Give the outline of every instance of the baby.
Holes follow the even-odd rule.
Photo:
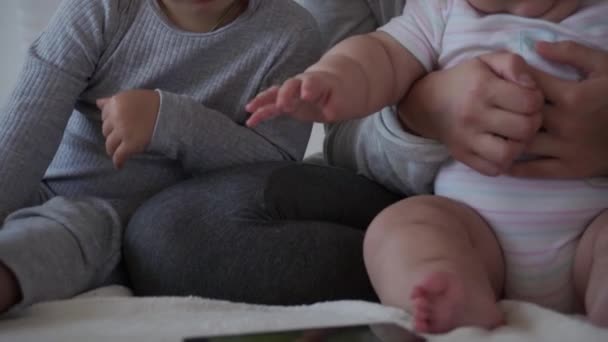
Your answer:
[[[403,307],[413,312],[416,330],[438,334],[466,324],[492,328],[504,320],[496,302],[499,297],[527,300],[565,312],[584,311],[595,324],[608,326],[608,280],[604,272],[608,264],[608,215],[602,212],[608,205],[608,192],[594,180],[561,180],[557,181],[522,179],[505,176],[486,177],[457,162],[449,162],[441,169],[435,181],[435,196],[412,197],[389,207],[372,222],[365,240],[365,260],[372,283],[383,303]],[[248,122],[252,125],[282,113],[306,120],[329,122],[362,117],[397,102],[416,79],[433,70],[447,68],[492,51],[507,50],[520,55],[531,65],[545,72],[567,79],[581,79],[587,76],[571,68],[546,62],[535,51],[543,47],[542,41],[574,41],[599,49],[608,47],[608,1],[596,0],[409,0],[402,14],[376,32],[348,39],[334,47],[304,73],[260,94],[246,108],[253,113]],[[523,147],[526,131],[540,127],[529,124],[535,120],[522,116],[520,121],[495,123],[521,133]],[[509,80],[534,89],[534,79],[524,78]],[[488,135],[487,139],[505,139]]]

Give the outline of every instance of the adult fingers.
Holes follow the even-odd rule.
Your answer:
[[[543,111],[547,127],[551,124],[550,120],[559,120],[554,124],[559,126],[564,114],[570,115],[577,113],[590,113],[599,109],[604,106],[608,84],[608,78],[602,77],[594,78],[581,81],[569,81],[557,79],[537,70],[537,81],[544,92],[548,102]]]
[[[539,132],[527,145],[525,151],[526,154],[545,157],[555,157],[559,155],[563,148],[563,142],[559,138],[554,135],[543,132]]]
[[[491,162],[476,154],[472,153],[457,159],[461,162],[465,164],[476,171],[484,175],[489,176],[496,176],[500,174],[500,168],[496,164]]]
[[[541,158],[525,161],[519,161],[513,164],[508,171],[508,174],[515,177],[528,178],[563,178],[566,173],[564,166],[560,159],[552,158]]]
[[[608,77],[599,77],[597,78],[589,79],[578,82],[568,82],[569,87],[562,95],[562,104],[573,110],[585,112],[596,110],[605,105],[606,100],[606,90],[608,87]]]
[[[524,153],[535,157],[535,159],[518,161],[513,164],[507,172],[514,177],[539,178],[570,178],[574,176],[565,161],[561,156],[568,146],[557,136],[543,132],[539,132],[534,138],[526,147]]]
[[[553,76],[543,71],[539,70],[533,70],[532,72],[540,90],[541,90],[544,95],[547,102],[554,104],[562,104],[564,95],[568,93],[576,83],[571,81],[561,79]]]
[[[548,42],[540,41],[536,43],[536,51],[544,58],[556,63],[569,65],[578,69],[587,75],[598,73],[608,72],[608,54],[600,50],[594,49],[572,41]]]

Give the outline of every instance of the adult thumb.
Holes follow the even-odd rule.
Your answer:
[[[569,65],[577,69],[585,74],[586,78],[594,74],[608,72],[608,54],[602,51],[588,47],[572,41],[566,41],[552,42],[540,41],[536,43],[536,50],[543,58],[556,63]]]

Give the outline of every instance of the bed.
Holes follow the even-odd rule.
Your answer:
[[[85,341],[90,342],[113,341],[180,342],[186,337],[206,335],[228,334],[309,327],[390,322],[410,328],[410,315],[400,310],[364,301],[341,301],[320,303],[306,306],[266,306],[211,300],[194,297],[152,297],[142,298],[132,297],[129,289],[117,285],[91,291],[73,299],[38,304],[0,320],[0,341],[23,342],[37,341],[54,342]],[[436,342],[565,342],[578,341],[593,342],[608,341],[608,330],[597,328],[587,323],[583,317],[562,315],[531,304],[512,301],[504,301],[499,304],[506,315],[506,325],[492,331],[475,328],[460,328],[446,335],[426,336],[428,341]]]
[[[269,329],[281,329],[339,324],[350,324],[380,322],[392,322],[406,327],[410,327],[410,317],[406,312],[372,303],[357,301],[341,301],[294,307],[264,306],[225,302],[191,297],[155,297],[141,298],[133,297],[129,289],[117,285],[94,290],[73,299],[38,304],[22,311],[0,318],[0,341],[63,341],[181,341],[183,337],[204,334],[251,332]],[[430,341],[468,342],[483,341],[608,341],[608,329],[599,329],[587,323],[583,317],[562,315],[531,304],[512,301],[505,301],[500,304],[507,317],[506,325],[491,332],[473,328],[462,328],[445,335],[427,336]],[[4,46],[13,46],[12,59],[15,65],[3,64],[2,75],[10,75],[5,78],[0,99],[4,100],[8,86],[16,76],[17,65],[27,46],[44,26],[59,0],[6,0],[1,6],[3,24],[16,22],[18,26],[12,31],[5,31],[1,38]],[[320,151],[321,131],[318,126],[309,146],[308,154]],[[13,42],[7,39],[18,39],[17,45]]]

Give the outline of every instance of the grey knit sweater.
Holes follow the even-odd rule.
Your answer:
[[[162,184],[164,179],[177,179],[183,175],[248,162],[271,160],[296,160],[302,157],[309,137],[310,125],[284,117],[266,122],[255,129],[246,128],[243,124],[247,117],[243,105],[261,90],[303,70],[320,56],[322,46],[315,22],[303,8],[288,0],[250,0],[248,9],[232,23],[214,32],[203,34],[185,32],[173,26],[163,14],[155,0],[65,0],[44,32],[31,47],[20,80],[8,102],[0,111],[0,221],[13,211],[27,204],[43,179],[55,194],[83,194],[108,198],[148,194],[152,184]],[[147,152],[129,161],[121,171],[115,170],[105,151],[99,111],[94,100],[125,90],[142,88],[160,90],[161,106],[155,131]]]

